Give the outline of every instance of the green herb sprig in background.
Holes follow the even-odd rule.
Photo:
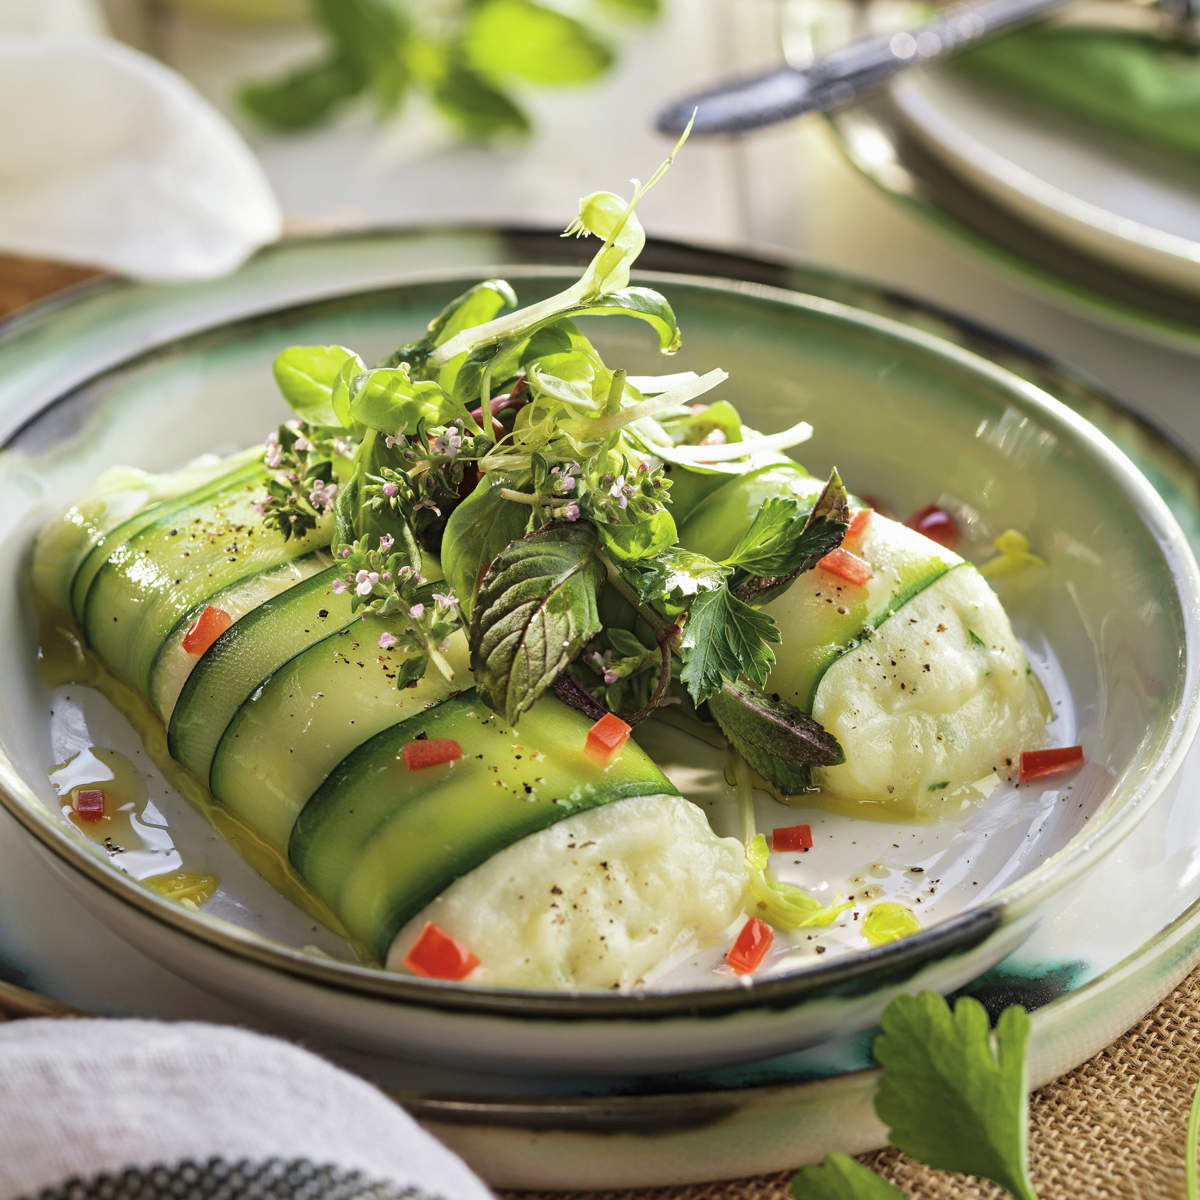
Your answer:
[[[660,0],[596,0],[576,5],[576,14],[532,0],[449,0],[435,5],[415,0],[312,0],[313,19],[327,38],[325,54],[280,78],[249,83],[239,93],[240,104],[261,123],[280,131],[301,131],[321,124],[352,99],[369,98],[382,119],[396,114],[413,93],[424,93],[461,136],[475,141],[529,133],[532,123],[519,98],[522,88],[585,84],[609,71],[616,57],[608,38],[593,26],[604,13],[644,20],[657,15]]]

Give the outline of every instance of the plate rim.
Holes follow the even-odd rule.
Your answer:
[[[1097,232],[1119,244],[1125,250],[1094,251],[1095,255],[1172,287],[1182,285],[1166,276],[1170,270],[1189,265],[1196,279],[1181,286],[1194,288],[1200,304],[1200,242],[1123,216],[1067,191],[974,136],[964,133],[954,122],[941,116],[932,100],[923,91],[921,78],[901,78],[889,90],[889,102],[901,121],[937,155],[954,164],[978,189],[1046,229],[1058,230],[1059,225],[1047,226],[1040,218],[1029,215],[1033,209],[1066,219],[1073,228]],[[1124,256],[1130,251],[1148,251],[1168,265],[1142,272]],[[1030,208],[1015,209],[1008,198],[1016,193],[1032,200]],[[1075,236],[1053,232],[1087,255],[1089,250]]]

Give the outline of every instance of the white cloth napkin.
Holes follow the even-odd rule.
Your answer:
[[[41,1200],[158,1200],[176,1196],[199,1200],[253,1196],[261,1200],[488,1200],[490,1192],[460,1161],[375,1088],[292,1045],[238,1029],[190,1023],[171,1024],[136,1020],[19,1020],[0,1025],[0,1200],[37,1196]]]
[[[146,279],[167,281],[218,276],[234,268],[256,248],[279,237],[281,214],[260,165],[230,125],[177,74],[145,55],[101,35],[4,32],[0,32],[0,200],[0,250],[93,265]]]

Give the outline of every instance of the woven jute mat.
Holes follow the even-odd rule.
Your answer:
[[[1031,1099],[1031,1173],[1039,1200],[1175,1200],[1184,1196],[1184,1160],[1188,1110],[1200,1073],[1200,969],[1122,1037],[1074,1071],[1036,1092]],[[504,1192],[504,1200],[787,1200],[790,1172],[732,1181],[671,1188],[569,1193]],[[932,1170],[891,1149],[861,1157],[912,1200],[1000,1200],[1008,1194],[991,1184]]]
[[[1035,1093],[1031,1103],[1031,1169],[1039,1200],[1175,1200],[1184,1196],[1184,1158],[1188,1108],[1200,1075],[1200,969],[1131,1030],[1079,1068]],[[677,1188],[567,1193],[507,1192],[503,1200],[787,1200],[789,1173]],[[912,1200],[1000,1200],[1006,1194],[992,1185],[931,1170],[889,1149],[862,1158]],[[38,298],[87,278],[89,270],[0,255],[0,316]]]

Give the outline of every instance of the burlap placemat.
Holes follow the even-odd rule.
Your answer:
[[[1184,1196],[1184,1158],[1188,1110],[1200,1073],[1200,974],[1198,970],[1121,1038],[1074,1071],[1036,1092],[1031,1100],[1031,1171],[1039,1200],[1175,1200]],[[507,1192],[503,1200],[787,1200],[790,1172],[727,1182],[661,1189],[558,1193]],[[890,1149],[861,1157],[913,1200],[1000,1200],[1007,1194],[990,1184],[931,1170]]]
[[[1130,1031],[1084,1065],[1034,1094],[1031,1106],[1031,1171],[1040,1200],[1173,1200],[1184,1195],[1184,1156],[1188,1107],[1200,1074],[1200,974],[1198,970]],[[580,1193],[507,1192],[504,1200],[787,1200],[790,1172],[734,1181],[672,1188]],[[862,1158],[914,1200],[998,1200],[1005,1193],[990,1185],[933,1171],[890,1149]],[[89,277],[89,270],[0,255],[0,316],[28,302]]]

